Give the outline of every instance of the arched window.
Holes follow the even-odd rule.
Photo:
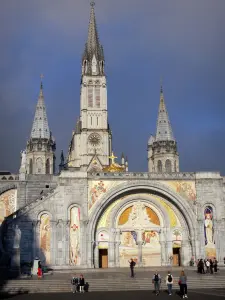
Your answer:
[[[161,160],[158,160],[157,165],[157,169],[158,173],[162,173],[162,164]]]
[[[165,167],[166,173],[171,173],[172,171],[172,167],[171,160],[167,159],[165,163]]]
[[[46,161],[46,174],[50,174],[50,162],[48,158]]]
[[[88,89],[88,107],[93,107],[93,86],[89,86]]]
[[[100,106],[100,87],[98,86],[96,87],[95,88],[95,105],[98,109]]]
[[[174,162],[174,172],[178,172],[177,171],[176,159]]]
[[[33,162],[31,158],[29,161],[29,174],[32,174],[33,172]]]

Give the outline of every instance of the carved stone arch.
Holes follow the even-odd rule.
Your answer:
[[[48,214],[49,215],[51,220],[53,220],[53,215],[47,210],[41,210],[43,211],[39,211],[37,214],[37,220],[40,221],[42,215],[44,214]]]
[[[213,211],[213,217],[215,222],[218,218],[217,212],[216,208],[214,204],[210,202],[207,202],[203,204],[202,203],[200,215],[202,216],[202,219],[204,219],[204,212],[206,208],[207,207],[211,207]]]
[[[159,182],[139,181],[135,182],[133,181],[131,182],[123,183],[110,190],[110,192],[105,194],[99,202],[95,206],[89,217],[90,222],[88,224],[87,232],[89,233],[91,241],[94,239],[96,227],[102,213],[107,207],[111,203],[117,199],[121,198],[124,195],[138,190],[138,192],[142,191],[147,192],[152,191],[150,192],[156,193],[164,197],[176,207],[179,211],[183,217],[187,225],[188,230],[190,235],[194,240],[195,236],[195,230],[193,225],[193,221],[195,217],[194,213],[190,209],[190,208],[185,199],[178,194],[176,194],[173,190]]]
[[[172,163],[170,159],[166,159],[165,164],[165,169],[166,173],[172,173]]]
[[[45,168],[46,168],[45,172],[46,170],[46,174],[50,174],[50,160],[51,159],[47,158]]]
[[[158,173],[162,173],[162,162],[163,161],[159,160],[157,162],[157,171]]]
[[[160,221],[160,227],[170,227],[170,223],[169,220],[168,215],[164,207],[160,205],[157,201],[150,196],[144,195],[134,195],[130,195],[120,202],[112,209],[112,213],[110,219],[110,227],[116,227],[115,223],[118,217],[121,213],[127,206],[127,205],[131,205],[136,201],[140,201],[144,203],[149,204],[149,206],[157,215]]]
[[[15,184],[9,184],[0,188],[0,195],[5,192],[13,189],[17,189],[17,185]]]
[[[73,207],[75,207],[79,208],[80,212],[80,218],[81,222],[83,219],[83,215],[82,210],[80,205],[76,203],[71,203],[73,204],[69,204],[69,206],[67,208],[67,220],[70,221],[70,212]]]

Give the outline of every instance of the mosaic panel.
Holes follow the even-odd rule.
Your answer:
[[[0,195],[0,225],[4,220],[4,218],[10,215],[16,211],[17,201],[17,191],[16,189],[12,189],[5,192]]]

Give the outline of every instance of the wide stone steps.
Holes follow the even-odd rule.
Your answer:
[[[16,293],[17,292],[42,293],[67,292],[71,292],[71,286],[69,281],[64,279],[60,280],[52,279],[47,279],[43,278],[38,280],[37,279],[23,280],[10,280],[3,286],[2,292]],[[100,279],[86,278],[90,285],[89,292],[100,291],[117,291],[140,290],[153,290],[153,285],[151,282],[151,278],[128,278],[124,279],[120,278],[115,279],[111,278]],[[225,276],[201,276],[203,277],[188,278],[188,289],[211,288],[225,288]],[[177,282],[179,278],[175,278],[174,289],[179,289]],[[161,286],[161,289],[166,289],[167,287],[164,281]]]

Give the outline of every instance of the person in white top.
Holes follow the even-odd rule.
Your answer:
[[[173,281],[173,277],[170,271],[168,271],[168,275],[166,277],[166,282],[168,289],[168,294],[171,295],[172,295],[172,291]]]

